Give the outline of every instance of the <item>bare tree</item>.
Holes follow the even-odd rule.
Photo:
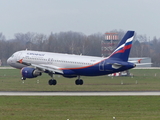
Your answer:
[[[101,56],[101,41],[104,40],[104,34],[100,33],[93,34],[89,35],[88,36],[82,33],[78,32],[68,31],[69,32],[52,33],[48,36],[41,34],[31,32],[23,33],[19,33],[15,34],[15,38],[10,40],[6,40],[5,36],[1,33],[0,34],[0,57],[3,63],[3,65],[6,65],[6,61],[8,57],[12,55],[16,51],[28,49],[42,51],[57,52],[61,53],[78,54],[88,55],[95,56]],[[154,66],[160,66],[160,39],[159,39],[155,37],[151,40],[144,35],[138,35],[136,34],[135,40],[132,47],[130,56],[133,57],[151,57]],[[120,39],[124,36],[125,32],[126,31],[120,30],[113,30],[108,32],[114,32],[118,33]]]

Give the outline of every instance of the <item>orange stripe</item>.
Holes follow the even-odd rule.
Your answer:
[[[108,58],[101,60],[101,61],[96,63],[92,65],[82,67],[74,68],[59,68],[60,70],[64,70],[77,69],[82,69],[94,66],[94,65],[98,64],[103,61],[109,58],[108,56]],[[125,47],[121,50],[114,52],[116,53],[111,54],[111,56],[110,57],[115,54],[118,53],[123,53],[125,50],[130,48],[132,46],[130,45],[126,45],[128,46],[123,46]]]
[[[82,69],[94,66],[94,65],[98,64],[103,61],[107,59],[105,59],[101,60],[101,61],[96,63],[92,65],[82,67],[74,68],[59,68],[60,70],[64,70],[77,69]]]

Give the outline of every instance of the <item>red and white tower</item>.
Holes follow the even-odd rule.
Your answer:
[[[119,42],[119,40],[118,33],[105,33],[105,39],[101,41],[101,45],[102,55],[104,57],[109,56],[113,51]]]

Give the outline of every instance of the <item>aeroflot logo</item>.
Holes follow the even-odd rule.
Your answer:
[[[27,55],[33,55],[40,56],[44,56],[46,54],[34,53],[27,53]]]

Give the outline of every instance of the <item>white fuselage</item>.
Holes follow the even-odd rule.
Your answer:
[[[65,54],[55,53],[45,52],[35,51],[31,51],[25,50],[27,51],[19,51],[13,54],[7,61],[8,64],[13,67],[21,69],[22,68],[26,66],[18,63],[16,62],[22,59],[23,59],[24,62],[26,62],[34,64],[44,64],[56,66],[60,68],[76,68],[88,66],[95,64],[99,62],[105,58],[99,57],[84,56],[78,55],[73,55]]]

